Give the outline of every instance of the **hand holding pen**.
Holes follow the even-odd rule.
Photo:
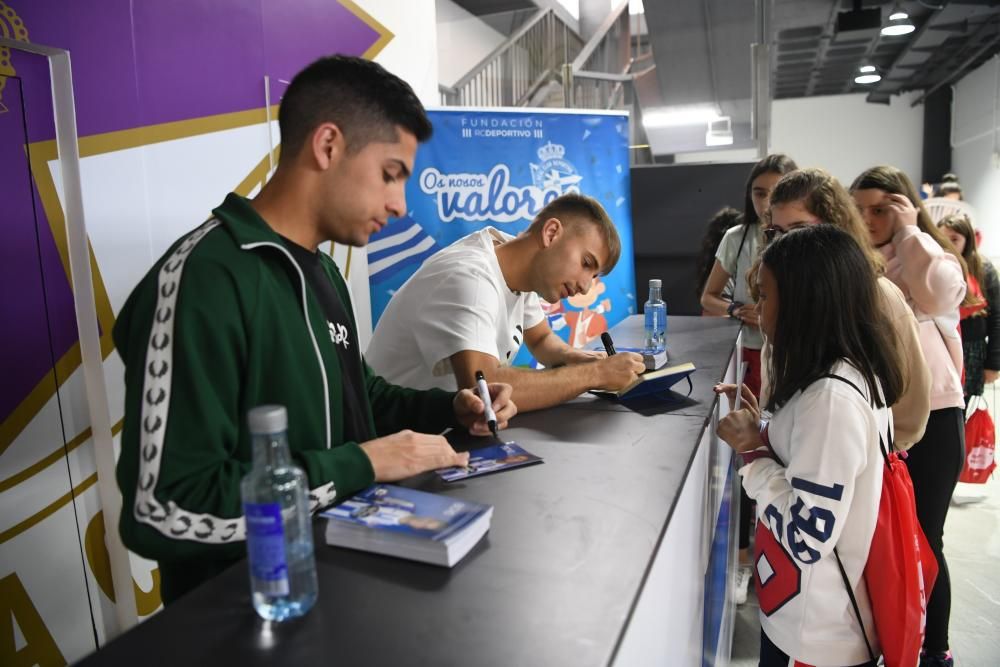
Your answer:
[[[488,427],[491,432],[499,441],[496,415],[493,409],[490,393],[482,371],[476,371],[476,379],[480,397],[484,404],[484,416]]]
[[[632,352],[626,352],[620,355],[617,354],[610,333],[605,331],[601,335],[601,340],[609,357],[601,362],[600,371],[594,376],[599,379],[593,388],[616,391],[634,382],[636,378],[646,370],[642,355]]]
[[[454,407],[456,417],[463,426],[467,427],[470,433],[477,435],[497,434],[498,430],[507,427],[508,422],[517,412],[517,407],[511,399],[512,387],[505,383],[486,383],[483,377],[484,391],[477,382],[475,389],[464,389],[455,394]],[[487,400],[492,416],[487,415]],[[490,421],[494,421],[494,426],[490,426]]]
[[[605,330],[600,337],[602,342],[605,348],[606,352],[609,357],[615,355],[616,353],[610,333]]]

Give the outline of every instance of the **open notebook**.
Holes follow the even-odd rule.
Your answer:
[[[653,393],[664,392],[670,389],[675,383],[690,376],[696,369],[693,363],[688,362],[676,365],[664,367],[654,371],[648,371],[639,376],[633,383],[616,392],[595,390],[591,393],[603,396],[624,400]]]

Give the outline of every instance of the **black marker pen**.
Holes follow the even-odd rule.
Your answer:
[[[481,399],[483,400],[485,407],[484,412],[488,427],[496,439],[499,440],[496,415],[493,409],[490,395],[484,375],[482,371],[476,371],[476,379]]]
[[[612,339],[608,332],[603,332],[601,335],[601,340],[605,348],[606,352],[608,356],[612,356],[616,354]]]

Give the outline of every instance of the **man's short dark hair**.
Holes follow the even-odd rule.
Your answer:
[[[396,142],[398,138],[396,127],[400,126],[414,135],[419,143],[430,139],[432,126],[421,103],[409,85],[376,63],[357,57],[334,55],[317,60],[298,73],[291,82],[280,103],[279,120],[283,156],[295,157],[319,124],[332,121],[343,132],[349,152],[354,153],[373,141]]]
[[[539,233],[547,220],[551,218],[558,218],[566,228],[571,229],[584,222],[588,222],[597,226],[605,240],[608,251],[608,259],[605,266],[601,266],[601,274],[605,275],[613,269],[620,257],[621,251],[621,241],[614,224],[599,201],[591,197],[576,193],[566,193],[551,201],[540,210],[527,230],[529,234]]]

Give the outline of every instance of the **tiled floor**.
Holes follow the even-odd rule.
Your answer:
[[[950,640],[956,667],[997,667],[1000,663],[1000,473],[984,485],[958,484],[945,527],[945,549],[952,581],[952,609],[950,627]],[[738,609],[734,632],[734,641],[731,665],[735,667],[749,667],[757,665],[759,638],[758,608],[751,588],[748,603]],[[994,406],[1000,406],[1000,391],[987,389],[986,397],[990,403],[991,413],[996,417]]]

